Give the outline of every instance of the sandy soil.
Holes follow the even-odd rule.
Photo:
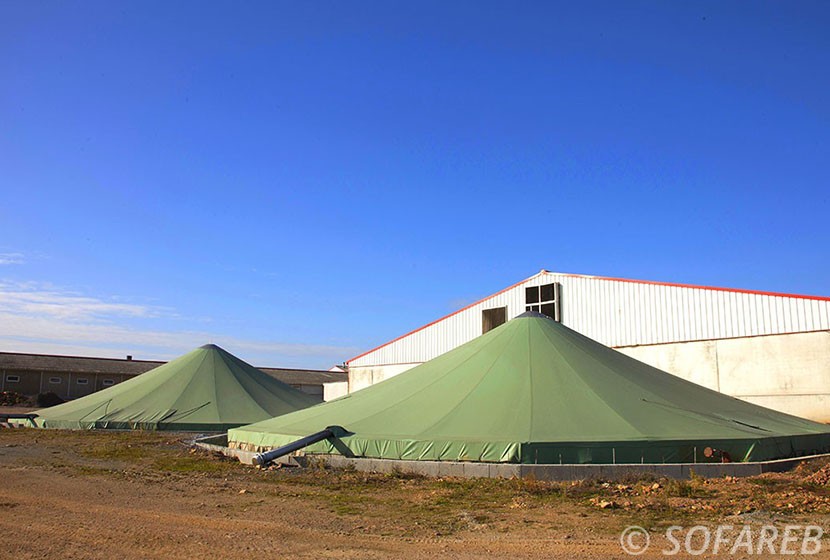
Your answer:
[[[620,531],[628,525],[638,524],[652,531],[652,545],[642,557],[657,558],[670,546],[662,535],[668,525],[708,525],[814,524],[830,528],[830,467],[821,463],[784,475],[765,475],[756,479],[677,482],[658,480],[553,484],[530,481],[430,479],[336,471],[291,469],[259,470],[191,449],[186,435],[174,434],[66,432],[27,429],[0,430],[0,558],[224,558],[256,556],[310,558],[476,558],[496,556],[515,558],[626,558],[619,541]],[[830,557],[825,551],[815,557]]]

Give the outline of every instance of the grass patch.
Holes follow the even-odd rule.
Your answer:
[[[371,504],[376,501],[366,496],[339,493],[329,496],[327,500],[333,513],[340,515],[359,515],[364,514]]]
[[[178,442],[167,440],[160,433],[135,431],[131,432],[109,432],[89,430],[80,432],[73,432],[80,441],[76,447],[79,453],[87,457],[95,459],[130,462],[134,462],[156,454],[162,449]]]
[[[400,480],[422,480],[426,479],[425,475],[420,474],[406,471],[396,468],[394,468],[387,476],[390,478]],[[355,468],[352,464],[348,466],[351,470],[345,472],[355,472]]]
[[[667,505],[657,507],[653,506],[639,510],[632,511],[619,516],[618,530],[621,530],[628,526],[634,525],[642,527],[652,531],[660,531],[674,525],[687,525],[694,524],[700,521],[700,514],[693,515],[685,511],[672,508]]]
[[[153,462],[154,467],[159,470],[168,472],[181,473],[223,474],[236,469],[235,465],[228,461],[223,461],[214,459],[200,455],[193,454],[191,455],[176,455],[157,457]]]
[[[712,496],[712,491],[705,488],[694,480],[690,481],[674,479],[669,479],[665,481],[664,486],[666,495],[670,497],[693,498],[706,498]]]
[[[749,478],[745,479],[751,484],[767,487],[774,487],[781,486],[781,481],[770,478],[751,477],[753,478]]]
[[[133,462],[148,456],[148,451],[141,447],[129,445],[122,446],[120,445],[107,445],[103,446],[92,446],[91,448],[83,449],[79,452],[84,456],[95,459]]]

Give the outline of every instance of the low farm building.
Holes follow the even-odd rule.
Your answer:
[[[124,359],[0,352],[0,391],[12,391],[29,396],[51,392],[66,400],[78,398],[109,387],[163,365],[165,361],[134,360],[130,355]],[[341,371],[332,371],[260,367],[261,371],[305,393],[328,400],[344,393],[348,375]]]
[[[830,298],[822,297],[601,277],[544,271],[348,361],[349,393],[375,384],[443,354],[530,310],[545,314],[580,333],[639,360],[683,378],[746,401],[821,422],[830,422]]]

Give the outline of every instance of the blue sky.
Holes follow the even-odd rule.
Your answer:
[[[830,4],[823,2],[183,2],[38,2],[6,0],[0,11],[0,350],[169,358],[212,340],[256,365],[328,367],[543,269],[558,271],[830,296],[828,165],[830,153]]]

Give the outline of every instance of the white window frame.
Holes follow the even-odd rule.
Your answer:
[[[561,294],[559,282],[552,282],[543,286],[553,285],[553,299],[548,299],[542,300],[541,294],[543,285],[531,286],[525,287],[525,311],[541,312],[542,306],[549,305],[553,305],[553,316],[550,317],[558,322],[561,322]],[[538,296],[538,301],[530,303],[527,302],[527,291],[531,289],[535,289]]]

